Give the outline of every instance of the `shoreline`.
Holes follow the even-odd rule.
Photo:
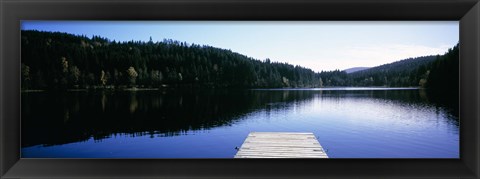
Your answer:
[[[340,91],[343,90],[347,91],[349,90],[353,91],[362,90],[410,90],[427,89],[420,87],[385,87],[381,86],[375,87],[328,87],[316,88],[318,87],[312,88],[242,88],[241,89],[248,90],[262,91],[262,90],[266,91],[283,90],[305,90],[332,91],[336,90]],[[77,92],[100,91],[152,91],[170,89],[186,89],[182,87],[170,87],[148,88],[140,88],[134,87],[132,88],[87,88],[77,89],[55,90],[32,89],[26,90],[21,90],[22,93],[46,92],[56,91],[69,92]],[[198,88],[201,89],[230,89],[228,88]],[[234,88],[235,89],[239,89],[241,88]]]

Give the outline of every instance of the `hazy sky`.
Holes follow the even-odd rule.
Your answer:
[[[137,40],[148,41],[151,36],[155,42],[165,39],[172,39],[184,42],[217,47],[231,50],[260,60],[269,58],[273,61],[285,62],[310,68],[315,71],[340,69],[341,70],[353,67],[371,67],[411,57],[440,54],[444,53],[459,41],[459,26],[458,21],[396,21],[390,22],[372,21],[251,21],[100,21],[22,21],[22,30],[56,31],[88,36],[97,35],[113,40],[122,41]]]

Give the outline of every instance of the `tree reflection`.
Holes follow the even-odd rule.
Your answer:
[[[134,112],[136,111],[138,107],[138,103],[136,95],[136,92],[131,92],[130,95],[130,101],[129,108],[130,114],[136,113]]]

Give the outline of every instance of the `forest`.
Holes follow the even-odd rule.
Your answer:
[[[308,88],[354,86],[369,87],[373,86],[394,87],[420,87],[453,91],[458,90],[458,81],[459,53],[458,44],[442,55],[417,57],[406,59],[351,73],[339,70],[316,72],[308,68],[290,64],[277,62],[269,59],[256,59],[225,49],[205,45],[191,44],[168,39],[156,42],[151,39],[147,41],[138,41],[118,42],[97,36],[89,37],[57,32],[48,32],[24,30],[21,33],[21,78],[22,90],[56,90],[79,89],[112,89],[141,88],[178,87],[233,88]]]

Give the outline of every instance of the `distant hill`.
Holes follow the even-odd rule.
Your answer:
[[[351,71],[361,67],[352,68],[341,71],[337,70],[333,71],[321,72],[320,75],[322,80],[323,86],[377,86],[400,87],[425,86],[427,81],[429,70],[431,67],[431,63],[441,56],[423,56],[421,57],[409,58],[378,66],[352,72]],[[422,83],[419,82],[423,79]]]
[[[431,56],[426,56],[411,58],[406,59],[387,64],[382,65],[374,67],[364,70],[354,72],[349,74],[349,77],[353,80],[355,84],[362,86],[362,85],[385,86],[421,86],[425,84],[420,84],[420,79],[426,79],[428,75],[428,68],[432,62],[434,62],[439,56]]]
[[[364,70],[371,68],[372,67],[352,67],[354,68],[349,68],[342,71],[344,71],[348,74],[351,73]]]
[[[426,56],[411,58],[405,59],[382,65],[370,68],[369,69],[355,72],[351,72],[353,73],[358,74],[368,74],[380,72],[384,72],[386,73],[391,72],[410,71],[422,65],[426,65],[434,61],[434,59],[435,61],[437,56]]]

